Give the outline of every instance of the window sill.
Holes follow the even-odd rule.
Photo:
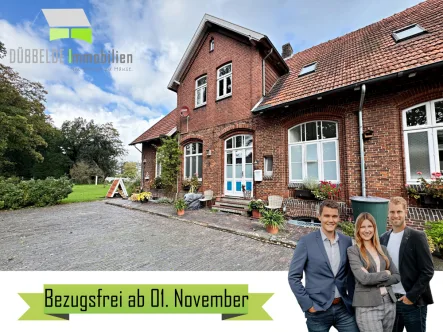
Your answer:
[[[228,95],[225,96],[221,97],[220,97],[216,99],[216,103],[218,102],[232,97],[232,94]]]
[[[206,107],[207,104],[202,104],[204,105],[197,106],[193,109],[194,111],[199,110],[200,110]]]
[[[271,174],[269,175],[265,175],[263,176],[263,180],[266,180],[264,181],[269,180],[273,180],[273,175]]]

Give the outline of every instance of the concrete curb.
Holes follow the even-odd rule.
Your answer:
[[[134,210],[151,214],[179,221],[190,223],[201,226],[213,229],[220,231],[227,232],[238,235],[250,238],[259,241],[272,244],[290,248],[295,248],[297,244],[295,241],[287,240],[283,239],[279,239],[275,236],[271,235],[267,236],[261,235],[255,233],[238,230],[233,229],[210,224],[204,222],[198,221],[189,220],[165,213],[128,206],[123,205],[111,202],[104,202],[107,204],[131,210]]]

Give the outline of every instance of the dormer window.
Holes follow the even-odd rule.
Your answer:
[[[195,107],[199,107],[205,105],[206,105],[206,100],[207,80],[207,76],[205,75],[196,80],[195,99]]]
[[[209,48],[209,52],[212,52],[214,49],[214,39],[212,38],[210,39]]]
[[[231,63],[222,67],[217,70],[217,99],[221,99],[232,95],[232,63]]]
[[[398,42],[411,38],[415,37],[422,34],[426,32],[426,30],[421,27],[421,26],[417,24],[414,24],[398,30],[397,30],[392,33],[392,36],[396,42]]]
[[[315,72],[316,68],[317,62],[310,64],[303,67],[300,72],[299,75],[299,77],[305,75],[306,75],[310,73]]]

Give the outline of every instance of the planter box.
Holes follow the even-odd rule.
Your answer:
[[[442,199],[438,198],[434,198],[433,196],[425,194],[420,194],[420,202],[421,206],[429,207],[442,208],[443,208],[443,203]]]
[[[296,189],[295,191],[295,195],[293,195],[297,198],[300,198],[310,200],[316,200],[316,198],[314,194],[309,190],[305,189]]]

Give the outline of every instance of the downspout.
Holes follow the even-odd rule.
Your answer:
[[[273,50],[273,48],[271,48],[270,52],[263,58],[262,63],[262,96],[264,96],[266,95],[266,91],[265,78],[266,78],[265,73],[265,62],[268,57],[272,54]]]
[[[144,169],[143,158],[143,154],[141,150],[134,144],[133,146],[141,153],[141,181],[140,185],[141,183],[141,188],[143,188],[144,174]],[[141,143],[142,145],[144,144],[142,143]]]
[[[366,198],[366,191],[365,170],[364,150],[363,135],[363,127],[362,112],[365,95],[366,91],[366,87],[364,83],[361,87],[361,95],[359,109],[358,117],[359,123],[359,136],[360,148],[361,170],[361,180],[362,196]]]

